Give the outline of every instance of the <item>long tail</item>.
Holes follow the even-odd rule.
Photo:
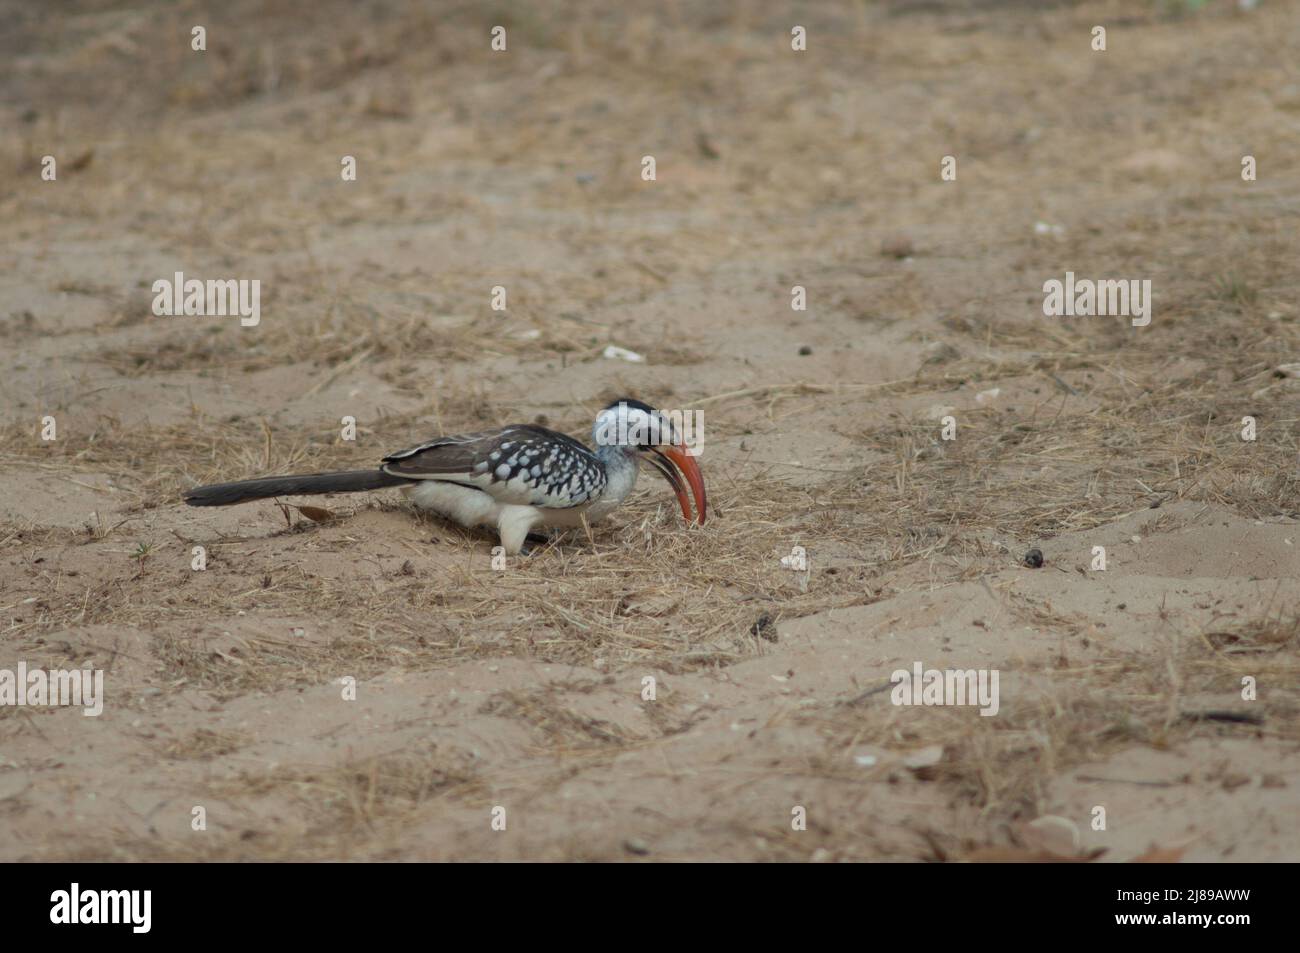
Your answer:
[[[184,501],[191,506],[227,506],[253,500],[281,496],[366,491],[407,484],[413,481],[388,474],[378,469],[312,474],[278,476],[201,486],[184,493]]]

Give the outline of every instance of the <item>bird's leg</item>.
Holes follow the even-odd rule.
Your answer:
[[[533,506],[509,505],[502,508],[498,522],[498,531],[501,544],[507,555],[516,555],[522,551],[528,534],[543,518]]]

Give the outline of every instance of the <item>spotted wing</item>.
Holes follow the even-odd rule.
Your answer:
[[[604,468],[589,449],[569,436],[538,426],[518,425],[498,430],[443,437],[385,457],[381,468],[388,473],[410,479],[435,479],[477,488],[503,503],[556,508],[579,506],[598,497],[606,485]]]

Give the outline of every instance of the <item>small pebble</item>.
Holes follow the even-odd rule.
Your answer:
[[[1030,568],[1041,568],[1044,564],[1044,556],[1040,549],[1036,548],[1032,548],[1024,555],[1024,565]]]
[[[762,613],[751,627],[750,633],[771,642],[778,642],[778,636],[774,629],[771,617],[768,613]]]

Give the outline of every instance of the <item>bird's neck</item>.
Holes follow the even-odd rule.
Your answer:
[[[635,486],[639,468],[637,458],[620,446],[612,444],[605,444],[598,447],[595,453],[605,469],[607,481],[601,500],[616,505],[622,502],[632,491]]]

